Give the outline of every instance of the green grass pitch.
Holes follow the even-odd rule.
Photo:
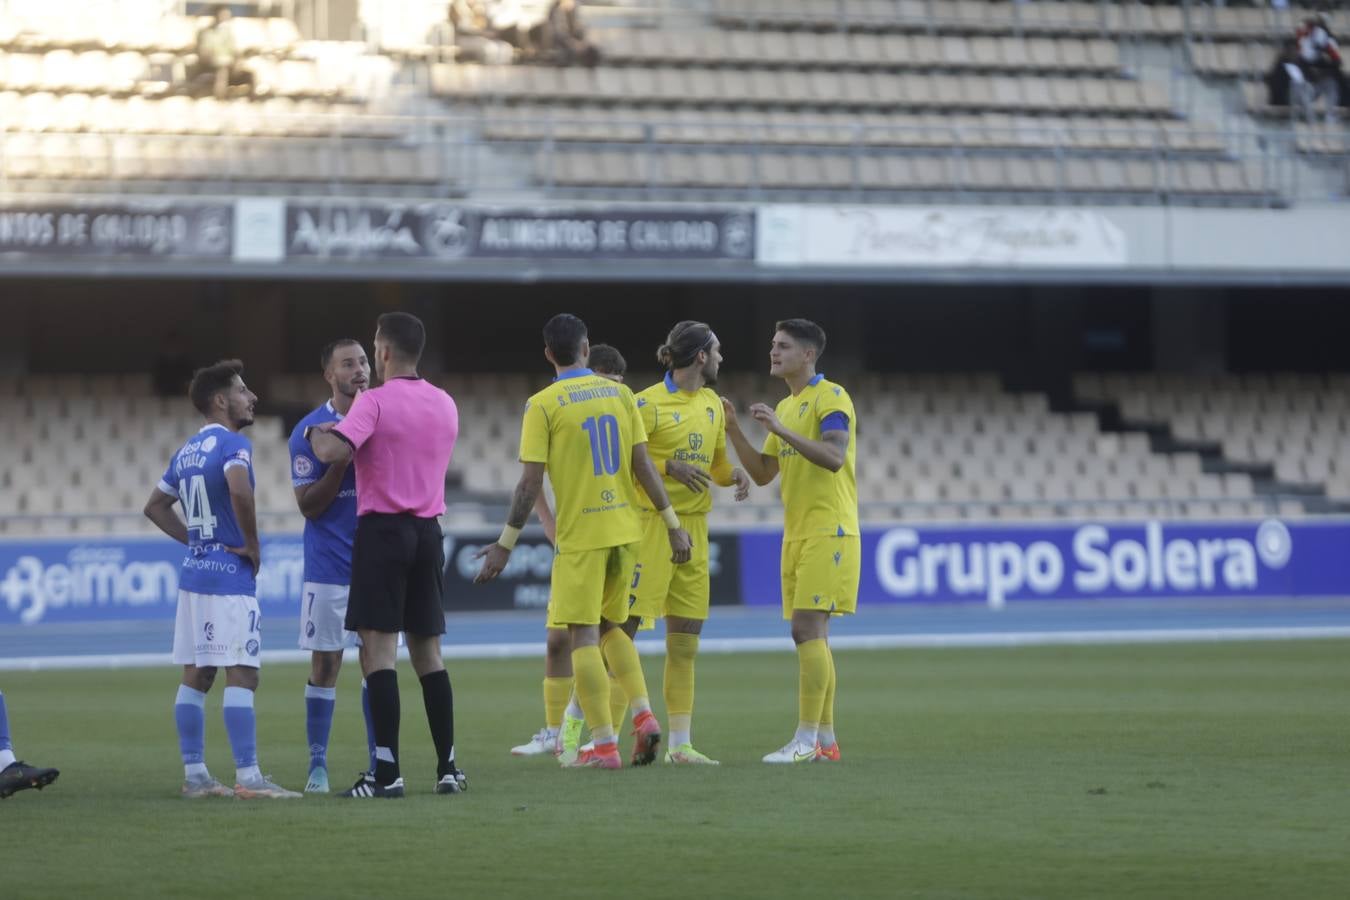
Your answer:
[[[64,770],[55,786],[0,802],[0,896],[7,898],[133,897],[137,898],[630,897],[889,897],[984,898],[1035,897],[1343,897],[1350,893],[1350,641],[1145,646],[839,652],[839,719],[843,764],[776,768],[758,760],[788,739],[795,724],[796,659],[787,654],[705,656],[699,663],[695,744],[724,762],[717,770],[656,766],[619,772],[559,771],[550,759],[511,759],[506,751],[536,730],[541,718],[538,660],[453,662],[460,760],[470,778],[470,794],[433,797],[431,751],[415,680],[403,663],[403,765],[411,796],[403,801],[184,801],[172,712],[174,669],[3,674],[3,684],[20,757]],[[266,666],[259,698],[260,755],[264,771],[297,790],[306,775],[301,666]],[[355,667],[350,662],[342,677],[330,768],[335,786],[347,786],[365,760]],[[208,764],[223,781],[234,774],[220,718],[219,684],[208,703]],[[647,661],[648,682],[659,696],[661,660]]]

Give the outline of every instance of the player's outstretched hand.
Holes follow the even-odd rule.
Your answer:
[[[755,403],[749,409],[751,416],[771,433],[780,434],[782,430],[782,426],[773,408],[763,403]]]
[[[249,561],[254,575],[256,576],[260,568],[260,548],[256,546],[251,547],[227,547],[226,550],[239,556]]]
[[[493,580],[503,571],[510,556],[510,551],[495,542],[483,547],[474,555],[473,559],[483,559],[483,563],[478,574],[474,579],[474,583],[485,583]]]
[[[683,564],[690,560],[692,553],[692,540],[688,532],[682,528],[668,530],[669,539],[672,550],[672,562],[676,564]]]
[[[701,493],[709,488],[711,481],[711,475],[694,465],[677,460],[671,459],[665,463],[665,473],[696,493]]]
[[[748,476],[742,469],[737,468],[732,470],[732,480],[735,487],[734,500],[738,502],[744,501],[749,497],[751,489],[751,482]]]
[[[736,409],[734,404],[728,397],[721,397],[725,421],[730,426],[736,426],[738,422]]]

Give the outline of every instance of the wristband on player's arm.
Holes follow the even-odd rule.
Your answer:
[[[504,527],[500,536],[497,540],[497,544],[507,550],[512,550],[515,546],[522,529],[513,527],[508,524]]]
[[[668,505],[657,512],[659,513],[669,530],[674,530],[681,527],[679,519],[672,506]]]

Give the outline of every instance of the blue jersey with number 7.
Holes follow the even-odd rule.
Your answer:
[[[257,589],[250,561],[231,552],[227,548],[244,546],[244,537],[235,516],[225,472],[231,468],[241,466],[247,471],[251,489],[255,484],[251,458],[251,444],[247,438],[218,424],[211,424],[202,428],[175,453],[158,486],[160,491],[178,498],[186,521],[189,541],[179,580],[180,589],[196,593],[218,595],[253,595]]]

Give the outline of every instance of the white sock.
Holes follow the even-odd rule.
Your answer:
[[[556,738],[560,730],[560,729],[547,726],[544,730],[545,737],[548,739]]]
[[[259,766],[255,765],[236,769],[236,775],[237,783],[242,784],[248,784],[255,783],[262,780],[262,778]]]
[[[192,763],[184,765],[185,773],[185,778],[189,780],[203,780],[210,777],[206,764],[202,763]]]
[[[4,749],[0,751],[0,769],[3,769],[16,762],[16,757],[12,749]]]
[[[828,747],[833,746],[836,742],[833,725],[821,725],[818,731],[818,738],[819,744],[823,747]]]
[[[691,742],[691,715],[687,714],[678,715],[672,714],[669,718],[669,741],[668,746],[673,749]]]
[[[567,716],[576,719],[584,719],[584,715],[577,696],[574,692],[569,701],[565,714]]]
[[[799,723],[795,736],[795,739],[798,743],[808,747],[814,747],[817,742],[818,730],[818,726],[813,726],[806,723]]]

